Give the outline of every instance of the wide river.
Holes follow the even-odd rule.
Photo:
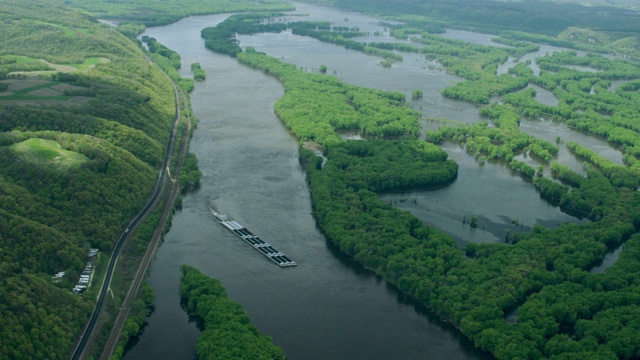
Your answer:
[[[195,359],[195,343],[200,331],[181,307],[179,293],[180,265],[188,264],[221,281],[232,299],[242,304],[259,330],[284,349],[289,359],[482,359],[491,357],[477,349],[453,327],[431,316],[425,308],[400,293],[382,279],[339,253],[318,230],[313,216],[305,176],[298,162],[298,143],[273,113],[274,103],[285,93],[278,80],[240,64],[235,59],[206,50],[199,30],[217,24],[230,15],[192,16],[167,26],[150,28],[145,33],[182,55],[183,76],[190,76],[189,65],[198,61],[207,73],[207,81],[199,82],[191,96],[194,113],[200,120],[191,143],[191,151],[197,155],[203,175],[200,189],[184,197],[183,209],[177,213],[153,264],[148,279],[156,292],[155,309],[144,332],[126,354],[124,359]],[[461,245],[468,241],[500,241],[506,229],[526,228],[536,223],[553,226],[565,221],[577,221],[541,200],[532,186],[500,164],[479,165],[455,144],[444,147],[460,165],[460,177],[450,186],[441,190],[382,195],[386,199],[412,212],[427,223],[439,226],[455,237]],[[467,123],[481,121],[476,106],[443,98],[437,91],[461,79],[447,74],[417,55],[405,55],[405,61],[385,70],[378,66],[380,59],[288,33],[239,37],[241,43],[312,71],[325,63],[331,73],[352,84],[410,93],[417,88],[424,90],[425,98],[412,104],[427,116],[448,118]],[[229,215],[297,262],[298,267],[281,269],[219,225],[209,211],[210,206]],[[374,41],[382,41],[386,36],[376,20],[359,14],[296,3],[299,13],[310,14],[306,19],[331,21],[338,25],[359,26],[363,31],[383,33]],[[615,156],[616,151],[603,141],[564,129],[565,133],[592,147],[607,149]],[[535,120],[526,127],[534,132],[558,134],[560,126]],[[464,216],[478,215],[480,226],[475,230],[461,223]],[[561,162],[579,168],[579,161],[561,152]]]

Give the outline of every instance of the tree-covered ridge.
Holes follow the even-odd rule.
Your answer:
[[[19,1],[11,1],[4,3],[0,14],[1,26],[3,35],[2,40],[3,46],[0,50],[0,55],[22,55],[38,59],[42,58],[53,63],[66,64],[74,64],[81,63],[88,57],[100,57],[109,59],[121,57],[138,57],[142,55],[134,44],[109,27],[87,16],[72,11],[56,0],[49,1],[35,1],[26,6],[22,6]]]
[[[85,314],[91,310],[91,304],[78,297],[70,294],[68,290],[55,287],[51,285],[49,280],[37,275],[26,272],[20,275],[4,277],[0,281],[0,311],[2,322],[0,329],[0,339],[2,339],[2,348],[0,352],[0,358],[5,359],[68,359],[70,352],[70,343],[85,323]]]
[[[194,268],[184,265],[181,268],[182,274],[180,290],[181,297],[186,300],[188,313],[202,319],[205,328],[199,337],[196,346],[198,360],[213,359],[266,359],[285,359],[285,353],[281,348],[273,344],[270,337],[261,334],[251,322],[243,307],[229,298],[222,284],[217,280],[209,277]]]
[[[87,134],[104,139],[119,147],[125,149],[140,159],[153,166],[159,166],[162,158],[162,146],[160,142],[151,138],[141,130],[121,124],[115,121],[80,113],[78,109],[50,108],[34,107],[25,112],[25,107],[13,106],[3,108],[2,113],[3,121],[0,125],[0,131],[8,132],[14,129],[24,129],[32,131],[48,130]],[[13,142],[10,133],[0,133],[0,145],[6,145]]]
[[[520,2],[456,0],[452,1],[439,0],[433,1],[410,0],[408,1],[392,0],[316,0],[311,2],[330,4],[355,10],[380,14],[404,16],[409,15],[420,18],[425,18],[432,22],[466,26],[495,31],[506,30],[515,30],[550,35],[554,36],[571,26],[591,29],[620,35],[631,34],[637,37],[637,11],[610,7],[583,6],[578,4],[558,3],[546,1],[536,1]]]
[[[0,16],[3,20],[22,20],[37,23],[35,22],[50,24],[64,28],[71,28],[73,27],[86,28],[91,24],[98,23],[95,19],[83,13],[70,11],[68,7],[61,1],[36,1],[26,4],[19,0],[7,0],[3,2],[2,12]]]
[[[296,9],[293,5],[280,0],[166,0],[162,1],[144,0],[121,1],[117,2],[106,0],[67,0],[66,3],[74,7],[80,8],[91,13],[98,18],[121,20],[142,23],[148,26],[166,25],[188,16],[223,13],[263,11],[283,11]]]
[[[159,68],[149,62],[138,47],[115,30],[52,0],[4,1],[0,7],[0,84],[22,98],[0,97],[0,256],[0,344],[0,359],[67,359],[92,307],[93,297],[80,298],[70,292],[86,264],[88,248],[97,247],[107,254],[130,218],[142,208],[154,187],[175,112],[172,84]],[[69,99],[42,99],[56,91]],[[51,276],[61,270],[67,274],[55,284]],[[13,71],[21,71],[20,76],[14,76]],[[36,73],[46,69],[48,74]]]

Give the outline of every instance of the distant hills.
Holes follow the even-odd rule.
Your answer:
[[[640,9],[640,0],[557,0],[553,2],[562,3],[570,3],[583,5],[588,6],[602,6],[623,7],[627,8]]]
[[[315,3],[330,3],[341,7],[350,8],[361,11],[390,14],[408,14],[424,16],[433,20],[460,26],[481,27],[486,30],[498,31],[503,30],[515,30],[555,36],[569,27],[583,27],[598,31],[631,34],[638,34],[640,30],[638,23],[638,11],[608,6],[582,6],[576,1],[558,3],[545,1],[504,2],[500,1],[454,0],[447,1],[441,0],[430,1],[420,0],[322,0]]]

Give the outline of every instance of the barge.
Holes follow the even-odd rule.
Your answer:
[[[223,226],[251,246],[263,255],[281,267],[288,267],[297,266],[296,262],[290,259],[284,254],[278,251],[270,244],[265,242],[258,236],[252,233],[242,225],[235,221],[230,219],[226,215],[221,214],[210,208],[211,212]]]

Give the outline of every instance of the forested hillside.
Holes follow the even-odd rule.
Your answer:
[[[89,247],[98,248],[108,255],[119,234],[132,216],[142,208],[154,187],[175,112],[173,88],[169,79],[155,66],[151,64],[135,44],[115,30],[52,0],[17,1],[9,0],[0,5],[0,112],[0,345],[0,359],[67,359],[93,306],[93,296],[82,297],[70,292],[86,264]],[[51,280],[54,273],[65,271],[65,275],[58,283]]]
[[[67,0],[66,3],[89,12],[100,18],[107,19],[115,19],[119,21],[125,21],[145,24],[147,26],[155,26],[169,24],[187,16],[231,12],[264,11],[294,10],[295,6],[280,0],[262,0],[258,1],[246,0],[167,0],[160,1],[148,0],[111,1],[107,0]]]

